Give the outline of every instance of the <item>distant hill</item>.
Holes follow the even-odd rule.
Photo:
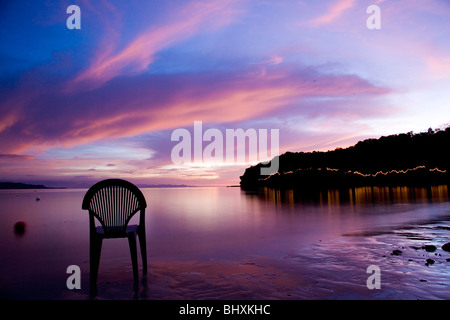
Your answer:
[[[372,185],[408,185],[449,184],[450,154],[448,150],[450,143],[450,126],[444,130],[434,131],[430,129],[426,132],[414,134],[412,132],[386,136],[375,139],[367,139],[347,148],[338,148],[334,150],[325,152],[287,152],[279,156],[279,172],[270,176],[260,176],[261,164],[247,168],[241,178],[240,185],[242,189],[256,189],[262,187],[288,188],[330,187]]]
[[[48,187],[47,187],[43,185],[37,185],[21,183],[7,182],[0,182],[0,189],[52,189]]]

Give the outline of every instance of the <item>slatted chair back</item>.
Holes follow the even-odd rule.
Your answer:
[[[140,190],[133,184],[127,181],[120,179],[107,179],[97,183],[90,188],[83,199],[82,209],[89,210],[91,232],[96,228],[95,224],[94,217],[100,222],[105,236],[117,237],[125,235],[127,226],[130,220],[136,213],[140,211],[140,225],[144,225],[144,213],[147,206],[145,198]]]

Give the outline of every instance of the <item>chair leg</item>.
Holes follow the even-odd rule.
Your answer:
[[[139,278],[138,273],[137,257],[136,238],[136,233],[133,232],[128,235],[129,244],[132,262],[133,272],[134,279],[135,283],[137,283]]]
[[[141,228],[138,232],[140,247],[142,259],[143,269],[143,276],[146,276],[147,274],[147,257],[146,242],[146,238],[145,229]]]
[[[97,294],[97,282],[99,265],[101,252],[102,242],[103,238],[95,236],[91,238],[90,243],[90,294],[96,296]]]

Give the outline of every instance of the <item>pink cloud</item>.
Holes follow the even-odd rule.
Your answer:
[[[168,17],[166,22],[161,25],[151,26],[146,30],[138,35],[129,43],[123,48],[114,54],[111,45],[116,40],[116,32],[111,32],[115,36],[102,44],[90,66],[69,83],[70,88],[81,83],[87,82],[91,85],[100,85],[122,74],[133,75],[146,71],[156,58],[156,53],[176,43],[184,40],[200,32],[213,29],[230,23],[239,11],[233,7],[238,2],[235,0],[225,0],[221,1],[191,2],[183,8],[179,10],[177,14],[172,17]]]
[[[354,6],[356,2],[355,0],[339,0],[336,4],[332,5],[326,13],[316,18],[311,21],[312,25],[317,26],[328,24],[334,21],[343,15],[343,13]]]
[[[279,64],[271,67],[264,76],[255,76],[255,72],[229,73],[208,73],[156,76],[150,75],[133,79],[119,79],[112,81],[100,88],[86,92],[69,93],[58,90],[58,86],[39,94],[33,89],[21,88],[26,92],[34,92],[20,106],[20,118],[7,119],[0,123],[5,129],[0,134],[1,147],[0,153],[21,153],[29,149],[40,150],[57,146],[70,147],[103,139],[110,139],[134,136],[142,133],[187,126],[198,120],[216,123],[241,122],[265,116],[282,114],[284,109],[289,108],[290,112],[311,114],[311,103],[305,103],[305,99],[328,97],[332,97],[377,96],[388,94],[390,89],[375,86],[357,76],[347,75],[321,75],[312,69],[294,71]],[[322,108],[323,117],[330,111],[336,116],[336,106]],[[9,104],[0,104],[0,110],[14,110],[13,106]],[[362,113],[356,109],[348,112]]]
[[[434,56],[430,56],[425,58],[425,60],[432,74],[432,77],[436,79],[440,79],[450,77],[450,54],[449,56],[441,58],[437,58]]]

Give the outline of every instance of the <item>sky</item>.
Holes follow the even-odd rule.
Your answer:
[[[85,187],[105,178],[123,178],[139,185],[180,184],[199,186],[237,185],[246,168],[263,160],[262,156],[242,161],[201,161],[173,162],[172,151],[183,141],[171,139],[173,132],[179,128],[191,133],[191,147],[195,145],[194,122],[201,122],[200,142],[202,150],[221,137],[226,148],[226,130],[265,130],[269,133],[278,130],[278,152],[324,151],[351,146],[361,140],[412,131],[417,132],[449,126],[450,119],[450,2],[446,0],[365,0],[274,1],[250,0],[88,1],[18,0],[0,2],[0,181],[42,183],[48,186]],[[68,29],[67,24],[73,13],[66,10],[71,4],[80,7],[80,29]],[[367,22],[374,12],[366,10],[373,4],[379,7],[379,29],[368,28]],[[210,142],[201,136],[208,128],[217,134]]]

